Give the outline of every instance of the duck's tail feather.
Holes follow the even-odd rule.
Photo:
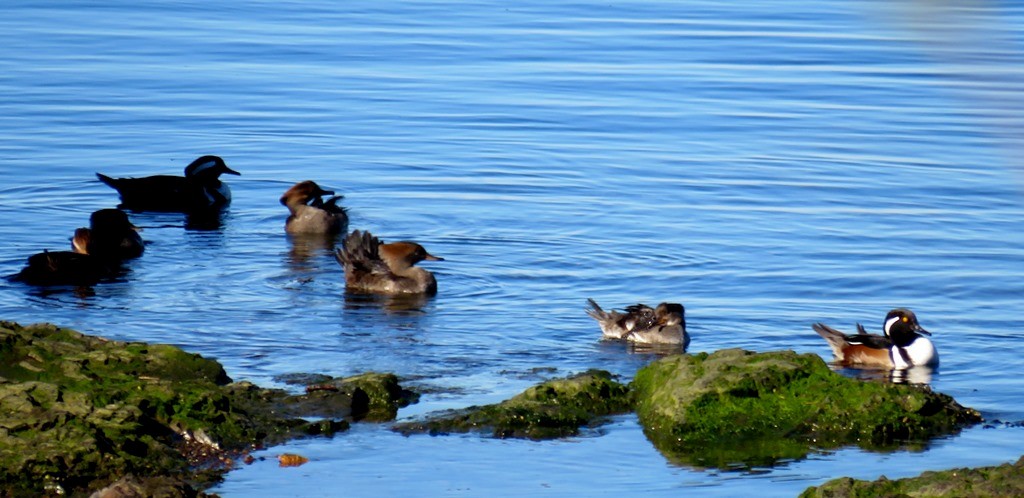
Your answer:
[[[843,348],[847,341],[847,336],[843,333],[822,323],[814,323],[811,328],[828,342],[836,357],[841,359],[843,356]]]
[[[588,297],[587,302],[590,308],[586,309],[586,313],[590,316],[596,320],[600,322],[607,320],[609,318],[609,314],[600,307],[597,302]]]
[[[96,175],[100,181],[112,188],[119,190],[117,179],[108,176],[100,173],[96,173]]]

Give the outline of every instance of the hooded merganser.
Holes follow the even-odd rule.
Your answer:
[[[16,274],[8,278],[13,281],[17,281],[36,286],[57,286],[64,285],[87,286],[95,284],[104,278],[113,277],[116,273],[116,268],[109,262],[93,256],[70,251],[44,251],[28,258],[26,267]]]
[[[335,196],[333,191],[323,189],[314,182],[308,180],[297,183],[286,191],[280,199],[281,204],[287,207],[291,214],[286,220],[285,231],[291,234],[323,234],[332,235],[344,232],[347,228],[348,220],[346,210],[336,204],[343,196]],[[325,195],[333,196],[325,201],[320,197]]]
[[[104,183],[118,191],[122,201],[121,208],[142,211],[193,212],[228,206],[231,200],[230,188],[218,179],[221,174],[241,175],[226,165],[222,158],[212,155],[206,155],[197,159],[187,166],[184,171],[185,176],[158,175],[139,178],[112,178],[97,172],[97,177]]]
[[[883,328],[885,335],[868,334],[862,325],[857,324],[858,334],[848,335],[821,323],[816,323],[811,326],[817,333],[827,340],[832,349],[837,363],[846,366],[859,366],[895,369],[904,369],[918,365],[937,366],[939,362],[939,356],[932,342],[922,335],[932,335],[920,326],[914,313],[907,309],[898,308],[890,311],[885,319]]]
[[[436,280],[431,272],[413,265],[421,261],[441,261],[445,259],[429,254],[420,244],[406,241],[385,244],[370,233],[355,230],[345,239],[343,249],[336,250],[336,258],[344,268],[347,289],[357,292],[392,295],[403,294],[436,294],[437,290]]]
[[[598,321],[604,339],[619,339],[642,344],[681,344],[684,350],[689,346],[690,338],[686,331],[684,306],[677,303],[661,303],[655,309],[641,303],[626,308],[624,313],[616,311],[605,312],[593,299],[587,299],[591,309],[586,310],[588,315]]]
[[[104,209],[93,212],[90,218],[90,227],[76,229],[72,242],[72,251],[81,254],[88,254],[102,259],[114,261],[135,258],[141,256],[144,251],[143,241],[137,232],[137,228],[129,220],[128,216],[124,212],[117,209]]]

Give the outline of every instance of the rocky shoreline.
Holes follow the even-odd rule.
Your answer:
[[[799,497],[804,498],[846,498],[888,496],[929,497],[945,496],[961,498],[1017,497],[1024,496],[1024,456],[1016,462],[995,466],[975,468],[960,468],[941,471],[927,471],[916,477],[894,480],[883,477],[873,481],[858,480],[847,477],[832,480],[820,486],[808,488]]]
[[[396,376],[388,374],[366,374],[351,378],[326,380],[296,396],[282,390],[261,388],[246,382],[232,383],[220,364],[172,346],[107,340],[47,324],[27,326],[0,321],[0,496],[85,496],[115,482],[108,496],[132,496],[125,489],[146,490],[136,496],[199,496],[250,451],[298,437],[314,435],[329,436],[347,429],[352,421],[392,419],[399,406],[409,403],[414,396],[398,387]],[[313,422],[301,417],[320,417]]]
[[[24,326],[0,321],[0,496],[199,496],[252,451],[299,437],[332,436],[361,421],[393,422],[400,407],[416,401],[418,395],[403,388],[393,373],[370,373],[344,378],[296,374],[285,381],[306,387],[300,395],[231,380],[219,363],[171,346],[107,340],[47,324]],[[636,411],[647,438],[672,462],[697,468],[748,468],[801,459],[814,452],[855,445],[872,451],[927,444],[930,438],[951,434],[982,420],[979,413],[925,387],[853,380],[831,371],[819,356],[788,351],[757,353],[735,349],[692,355],[670,355],[642,368],[631,383],[623,384],[607,371],[595,370],[543,382],[504,402],[432,414],[420,420],[395,424],[392,429],[407,435],[470,432],[501,438],[551,439],[576,435],[585,427],[599,427],[609,416]],[[925,473],[919,479],[865,482],[842,478],[805,491],[804,496],[862,496],[893,493],[970,496],[969,489],[984,489],[986,494],[1020,494],[1022,460],[1010,467]],[[998,488],[978,487],[996,476],[1010,478]]]

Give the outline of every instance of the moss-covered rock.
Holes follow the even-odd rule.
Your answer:
[[[356,420],[375,421],[386,421],[395,419],[398,409],[418,401],[418,395],[401,387],[397,378],[394,374],[386,373],[369,372],[360,375],[332,380],[327,384],[336,386],[340,389],[347,390],[351,389],[353,400],[353,415]]]
[[[802,458],[813,450],[855,445],[868,449],[887,449],[911,442],[922,442],[934,436],[955,432],[965,425],[982,420],[976,411],[962,407],[951,398],[924,387],[857,381],[832,372],[819,356],[788,351],[760,353],[731,349],[708,354],[671,356],[652,363],[639,371],[633,381],[639,418],[649,439],[669,458],[679,463],[701,467],[726,468],[740,466],[772,465],[781,460]]]
[[[847,477],[832,480],[818,487],[810,487],[801,494],[802,498],[863,498],[884,496],[977,498],[986,497],[1015,497],[1024,496],[1024,456],[1015,463],[983,468],[961,468],[936,472],[931,471],[922,473],[919,477],[891,480],[884,477],[874,481],[855,480]]]
[[[298,397],[281,390],[262,389],[245,382],[232,384],[220,364],[172,346],[112,341],[49,325],[22,326],[0,321],[0,496],[66,492],[72,495],[89,492],[131,473],[147,483],[162,482],[148,478],[161,475],[188,476],[202,487],[230,466],[232,452],[277,443],[300,435],[331,434],[348,428],[347,420],[370,411],[371,398],[379,406],[401,402],[387,393],[402,392],[393,376],[376,374],[362,378],[348,389],[314,390]],[[324,417],[312,423],[297,417],[304,416]]]
[[[449,411],[425,421],[399,424],[395,429],[404,434],[421,433],[439,434],[455,432],[485,431],[502,438],[548,439],[576,435],[582,426],[594,423],[600,417],[630,411],[632,403],[628,387],[615,381],[607,371],[591,370],[584,373],[566,378],[551,380],[532,387],[504,402],[483,406],[475,406],[460,410]]]

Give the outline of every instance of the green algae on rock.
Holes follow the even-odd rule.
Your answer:
[[[593,423],[601,417],[630,411],[632,403],[628,387],[613,380],[610,373],[600,370],[591,370],[583,373],[565,378],[551,380],[529,388],[523,392],[501,403],[450,411],[424,421],[399,424],[394,429],[404,434],[422,433],[439,434],[457,432],[485,431],[501,438],[549,439],[576,435],[581,427]]]
[[[632,383],[639,419],[648,437],[669,459],[685,465],[724,468],[772,465],[782,460],[804,458],[810,451],[856,445],[869,449],[892,449],[908,443],[922,443],[932,437],[957,431],[964,426],[982,420],[976,411],[962,407],[951,398],[924,387],[858,381],[833,372],[819,356],[788,351],[761,353],[730,349],[709,354],[676,355],[653,362],[640,370]]]
[[[112,341],[45,324],[26,326],[0,321],[0,495],[82,494],[131,474],[145,480],[154,476],[187,476],[202,488],[228,468],[232,452],[276,443],[302,435],[331,434],[346,429],[353,414],[353,392],[368,390],[380,397],[394,388],[392,376],[376,374],[351,389],[320,393],[313,399],[299,399],[282,390],[262,389],[248,383],[231,383],[220,364],[172,346]],[[325,419],[311,422],[297,418],[313,412]]]
[[[833,479],[818,487],[810,487],[801,494],[800,498],[851,498],[887,496],[926,497],[940,497],[945,496],[962,498],[1001,497],[1015,497],[1024,496],[1024,456],[1015,463],[996,466],[976,468],[960,468],[943,471],[927,471],[916,477],[894,480],[882,477],[874,481],[856,480],[848,477]]]

